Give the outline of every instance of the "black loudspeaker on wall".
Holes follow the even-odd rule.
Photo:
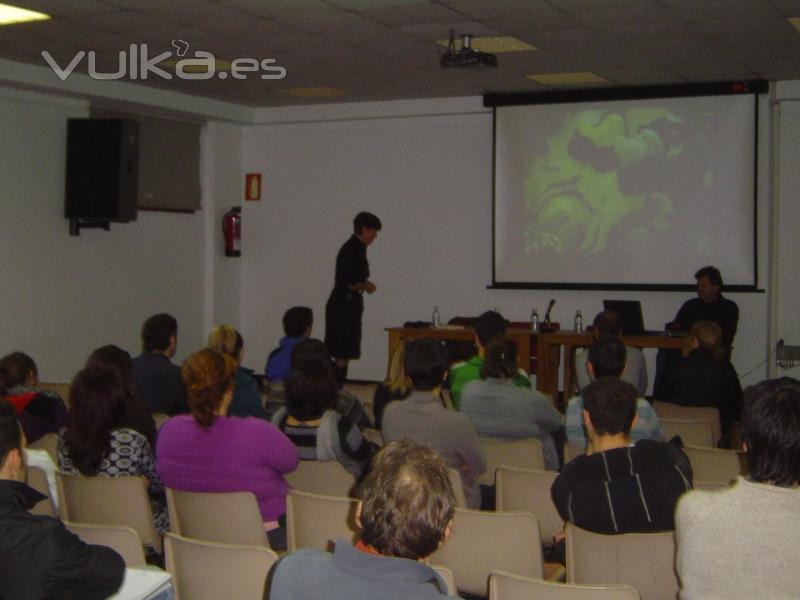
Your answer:
[[[137,219],[139,144],[139,124],[135,121],[119,119],[68,119],[67,142],[65,217],[70,220],[70,233],[77,236],[81,227],[102,227],[108,230],[110,222],[128,222]]]

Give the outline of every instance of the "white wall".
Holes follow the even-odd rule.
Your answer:
[[[455,315],[474,315],[496,306],[510,320],[526,320],[533,305],[542,311],[550,297],[558,299],[552,318],[570,328],[575,309],[582,309],[587,320],[602,308],[602,298],[641,298],[647,327],[657,328],[672,319],[688,293],[488,290],[491,278],[492,116],[475,100],[468,111],[463,100],[420,101],[411,112],[407,103],[393,115],[393,107],[381,118],[377,102],[365,105],[362,120],[355,105],[344,107],[337,121],[329,107],[322,122],[308,109],[298,109],[294,122],[245,128],[243,136],[243,171],[263,173],[264,201],[244,206],[242,324],[251,354],[264,357],[282,335],[280,320],[285,309],[294,304],[308,304],[315,312],[315,336],[324,336],[324,306],[333,281],[335,253],[351,232],[351,219],[360,209],[375,212],[385,227],[367,253],[378,293],[366,298],[362,359],[351,364],[350,378],[381,379],[385,373],[387,339],[383,329],[410,320],[428,320],[433,304],[438,305],[445,320]],[[767,338],[765,294],[731,294],[743,312],[733,360],[745,384],[764,378]],[[766,265],[767,177],[762,176],[760,262]],[[686,282],[692,282],[692,271],[687,265]],[[282,112],[279,120],[292,120]]]
[[[64,211],[64,177],[67,118],[87,116],[85,104],[50,96],[0,89],[0,218],[3,228],[0,244],[2,283],[0,310],[3,325],[0,355],[16,349],[30,353],[39,365],[41,378],[50,381],[69,381],[93,348],[111,342],[138,354],[140,325],[148,315],[165,310],[179,318],[178,361],[204,343],[210,321],[205,308],[210,299],[205,290],[226,288],[214,284],[215,271],[207,264],[205,210],[194,214],[140,212],[136,223],[111,225],[111,231],[85,230],[77,237],[69,237]],[[204,206],[213,208],[215,196],[222,196],[239,177],[237,128],[223,139],[219,155],[224,158],[218,169],[209,161],[204,165],[215,187],[204,189]],[[221,313],[235,320],[238,316],[238,288],[233,301],[222,297],[215,299]],[[219,268],[215,275],[236,282],[236,275]]]

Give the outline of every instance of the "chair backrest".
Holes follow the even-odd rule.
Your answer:
[[[552,501],[550,489],[558,473],[553,471],[523,469],[512,467],[501,466],[496,469],[496,507],[498,511],[507,512],[528,512],[534,514],[537,518],[540,530],[541,542],[547,544],[552,543],[552,536],[563,528],[564,523],[557,511]]]
[[[729,487],[729,484],[724,482],[720,481],[703,480],[693,479],[692,485],[693,489],[698,490],[711,491],[715,491]]]
[[[167,503],[170,520],[171,531],[181,536],[199,540],[231,544],[262,546],[269,547],[260,510],[255,495],[251,492],[207,493],[180,491],[167,488]]]
[[[355,483],[355,478],[337,461],[323,461],[301,460],[296,470],[285,477],[292,488],[306,492],[331,496],[344,497],[349,497],[354,493],[352,489]]]
[[[675,540],[673,532],[635,533],[616,535],[604,535],[583,530],[567,523],[566,535],[567,583],[602,585],[622,583],[634,587],[644,600],[674,600],[678,592],[678,580],[674,568]]]
[[[376,429],[370,428],[363,428],[363,434],[366,439],[377,446],[382,447],[384,443],[383,437],[381,431]]]
[[[28,511],[33,514],[57,517],[57,511],[50,495],[46,474],[44,470],[38,467],[28,466],[27,472],[28,474],[28,485],[34,489],[47,496],[47,498],[39,502]]]
[[[444,581],[447,586],[447,595],[452,596],[457,596],[458,592],[456,587],[454,575],[450,569],[442,565],[430,565],[440,576]]]
[[[156,533],[145,479],[140,477],[87,477],[57,472],[56,477],[62,519],[66,521],[104,525],[120,525],[132,527],[137,533],[143,544],[152,546],[159,554],[163,550],[160,536]]]
[[[490,575],[489,592],[489,600],[529,600],[535,598],[545,598],[549,600],[640,600],[639,593],[633,588],[627,585],[610,585],[604,586],[567,584],[522,576],[500,571],[495,571]]]
[[[698,447],[686,445],[683,449],[690,461],[692,467],[693,479],[719,481],[728,483],[739,476],[747,473],[745,453],[731,450]]]
[[[355,522],[355,511],[358,501],[350,498],[329,496],[304,492],[297,490],[290,490],[286,497],[287,512],[287,546],[289,553],[299,548],[316,548],[326,551],[338,536],[353,542],[357,529]]]
[[[58,452],[57,454],[58,434],[50,432],[52,433],[47,433],[33,443],[28,444],[28,447],[32,449],[39,449],[47,451],[47,452],[53,460],[55,464],[58,464]]]
[[[487,467],[484,473],[475,479],[478,483],[484,485],[494,485],[495,469],[501,465],[532,469],[544,469],[544,458],[541,443],[538,439],[532,438],[511,441],[488,438],[480,438],[480,444],[485,453]]]
[[[456,501],[456,507],[461,508],[467,508],[466,499],[462,480],[459,472],[455,469],[451,467],[448,467],[448,477],[454,493]]]
[[[567,464],[573,460],[580,455],[585,454],[586,450],[585,448],[574,444],[565,443],[563,449],[563,458],[564,464]]]
[[[653,408],[659,419],[681,419],[700,420],[708,422],[711,426],[713,439],[715,444],[721,438],[721,428],[719,414],[718,410],[714,407],[684,406],[672,403],[660,401],[653,401]]]
[[[192,540],[168,532],[165,536],[166,558],[166,569],[172,574],[177,598],[184,600],[218,600],[223,597],[239,600],[262,600],[267,576],[278,555],[268,548],[261,546],[245,546]]]
[[[450,537],[444,543],[440,549],[430,557],[431,563],[444,565],[452,571],[459,592],[482,596],[487,595],[489,573],[498,569],[538,578],[543,577],[543,566],[538,523],[535,516],[529,513],[508,513],[457,509]]]
[[[665,418],[660,420],[660,424],[667,440],[677,435],[680,436],[684,444],[711,448],[715,447],[715,441],[713,437],[713,430],[711,424],[706,421],[691,419],[685,419]]]
[[[146,563],[142,543],[136,532],[131,527],[116,525],[103,525],[84,523],[73,523],[65,521],[64,525],[84,542],[88,544],[106,546],[116,551],[123,559],[127,568],[145,567]]]
[[[156,430],[160,430],[161,426],[170,418],[169,414],[161,412],[153,412],[152,415],[155,424]]]

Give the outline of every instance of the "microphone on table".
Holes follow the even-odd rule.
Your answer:
[[[544,318],[544,323],[546,324],[550,324],[551,320],[550,319],[550,314],[552,309],[556,302],[555,299],[551,299],[549,302]]]

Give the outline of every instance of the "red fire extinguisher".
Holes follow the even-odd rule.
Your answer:
[[[241,207],[234,207],[224,214],[222,222],[223,232],[225,240],[225,255],[231,257],[236,257],[241,256]]]

